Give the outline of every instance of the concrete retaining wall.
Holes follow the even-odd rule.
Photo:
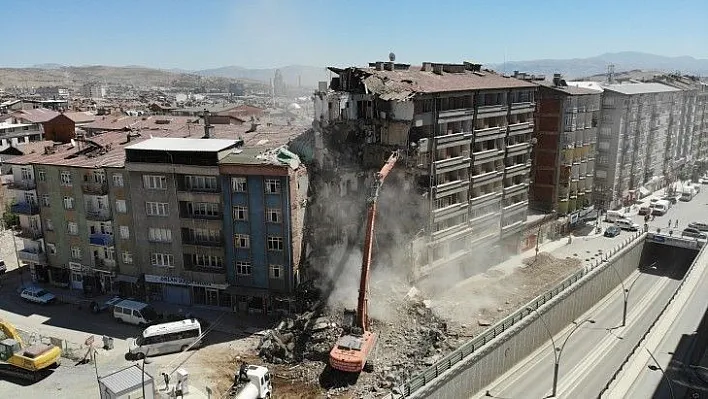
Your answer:
[[[416,398],[468,398],[481,390],[530,354],[548,340],[548,334],[542,322],[535,315],[531,315],[500,336],[491,341],[472,356],[458,363],[435,380],[415,392],[411,397]],[[552,333],[556,334],[587,311],[612,290],[620,285],[620,275],[622,280],[626,279],[638,266],[641,258],[644,240],[640,239],[633,242],[613,256],[608,261],[614,268],[606,263],[598,267],[559,295],[538,309]]]

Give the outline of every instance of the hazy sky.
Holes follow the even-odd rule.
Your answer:
[[[0,59],[0,66],[20,67],[43,63],[126,65],[141,65],[164,68],[202,69],[230,65],[250,67],[273,67],[295,64],[314,65],[361,65],[370,61],[386,59],[389,52],[395,51],[398,61],[416,64],[425,61],[454,62],[473,60],[485,63],[546,58],[568,58],[592,56],[607,52],[638,51],[670,56],[687,55],[708,59],[708,0],[539,0],[535,1],[419,0],[261,0],[211,0],[193,1],[171,0],[117,0],[17,1],[7,0],[2,7],[2,30],[5,34]]]

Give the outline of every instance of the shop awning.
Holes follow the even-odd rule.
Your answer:
[[[125,275],[120,275],[120,274],[115,277],[113,281],[116,282],[124,282],[132,284],[134,284],[138,281],[138,277],[131,276]]]

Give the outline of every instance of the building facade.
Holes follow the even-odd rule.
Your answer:
[[[312,212],[328,242],[319,242],[317,247],[362,240],[361,227],[365,219],[364,209],[373,171],[379,170],[392,150],[401,150],[402,157],[383,189],[377,225],[377,241],[391,246],[391,252],[382,246],[380,253],[405,253],[406,262],[391,260],[391,264],[414,264],[407,271],[414,280],[434,273],[438,267],[447,266],[465,275],[494,261],[468,262],[474,247],[477,260],[480,253],[500,255],[518,250],[528,207],[528,182],[532,134],[534,129],[535,87],[533,83],[499,75],[472,63],[454,64],[425,63],[420,67],[376,61],[367,68],[329,69],[337,74],[326,91],[317,92],[315,98],[316,156],[320,180],[312,183],[318,195]],[[330,203],[336,200],[339,206],[333,208]]]
[[[600,105],[602,92],[598,90],[568,86],[558,74],[552,82],[539,82],[536,119],[537,142],[534,147],[534,157],[533,173],[530,191],[530,207],[545,212],[555,211],[560,217],[566,215],[575,220],[591,210],[593,205],[592,199],[595,155],[595,146],[600,118]]]

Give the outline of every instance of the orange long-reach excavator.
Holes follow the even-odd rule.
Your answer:
[[[367,218],[363,251],[358,302],[356,311],[345,311],[345,331],[330,352],[330,366],[337,370],[346,372],[357,373],[365,369],[373,369],[373,361],[367,361],[376,344],[377,334],[371,331],[368,316],[368,286],[372,255],[374,230],[377,202],[380,189],[385,179],[392,169],[397,161],[400,153],[396,151],[390,157],[378,173],[372,186],[371,193],[368,199]]]

